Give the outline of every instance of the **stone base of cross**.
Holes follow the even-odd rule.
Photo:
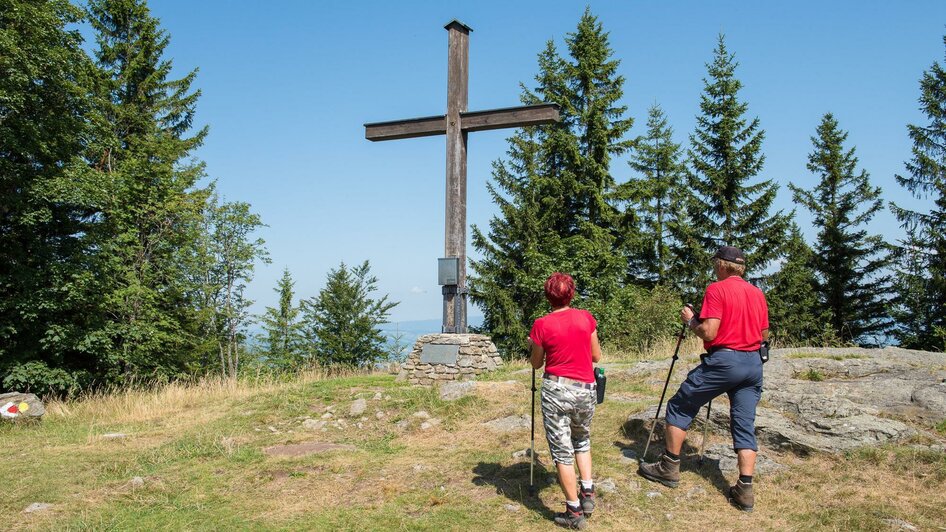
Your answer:
[[[468,57],[470,28],[454,19],[444,27],[448,32],[448,78],[447,111],[446,115],[365,124],[366,139],[373,141],[391,140],[438,135],[446,135],[446,202],[445,225],[445,257],[458,259],[456,283],[443,286],[444,312],[442,333],[467,333],[466,241],[466,212],[467,136],[469,132],[495,129],[525,127],[552,123],[560,120],[558,105],[542,104],[472,112],[468,112]]]

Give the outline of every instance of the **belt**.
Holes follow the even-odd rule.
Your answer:
[[[758,349],[749,351],[745,351],[737,350],[725,347],[718,346],[714,346],[708,350],[708,355],[712,355],[714,353],[721,351],[728,351],[740,353],[758,353]]]
[[[552,375],[548,373],[544,373],[542,378],[561,384],[568,385],[590,390],[596,389],[596,383],[589,383],[569,378]]]

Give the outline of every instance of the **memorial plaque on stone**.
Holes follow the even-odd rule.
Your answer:
[[[459,351],[459,345],[427,344],[423,346],[420,361],[421,363],[438,364],[447,364],[456,365]]]

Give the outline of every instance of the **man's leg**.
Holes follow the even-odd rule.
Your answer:
[[[739,449],[737,452],[738,467],[740,476],[753,476],[754,469],[757,455],[756,451],[749,449]]]
[[[758,449],[754,431],[754,423],[757,405],[761,396],[762,384],[761,363],[754,359],[758,364],[759,368],[754,368],[747,383],[734,389],[729,392],[731,408],[730,412],[733,447],[737,454],[739,473],[739,478],[730,490],[729,498],[732,504],[743,511],[752,511],[754,504],[753,484],[752,480]]]
[[[682,446],[687,436],[687,431],[668,423],[665,430],[666,450],[670,451],[673,454],[679,456],[682,450]]]
[[[658,482],[670,487],[676,487],[679,481],[680,455],[687,434],[687,430],[701,407],[728,388],[727,374],[704,361],[700,365],[689,372],[686,379],[667,404],[665,437],[666,450],[655,463],[642,463],[638,469],[638,473],[649,480]]]

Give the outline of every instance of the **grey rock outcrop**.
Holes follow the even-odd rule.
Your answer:
[[[843,348],[798,348],[773,350],[770,362],[765,365],[763,398],[757,410],[756,433],[762,445],[805,453],[812,451],[839,452],[867,445],[901,441],[919,433],[912,422],[919,421],[921,425],[942,419],[946,410],[946,353],[932,353],[889,347],[882,349]],[[713,402],[711,426],[717,433],[729,433],[729,404],[724,394]],[[649,429],[656,405],[629,417],[629,429],[636,430]],[[672,380],[673,389],[687,369],[680,368]],[[662,419],[655,431],[655,441],[663,432]],[[674,391],[668,389],[668,400]]]

